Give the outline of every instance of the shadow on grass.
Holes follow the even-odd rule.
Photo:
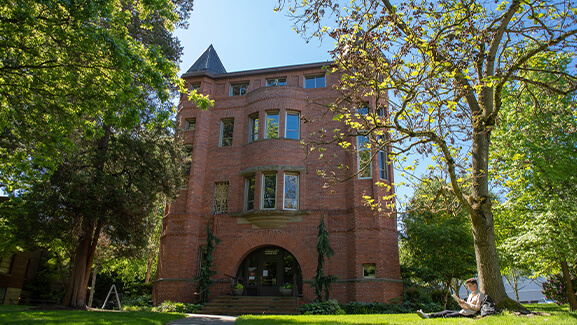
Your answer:
[[[40,324],[47,325],[56,324],[79,325],[84,324],[107,325],[112,324],[141,325],[163,325],[170,321],[182,318],[186,315],[180,314],[141,312],[97,312],[74,310],[34,310],[18,308],[0,308],[0,324],[6,325],[27,324]]]

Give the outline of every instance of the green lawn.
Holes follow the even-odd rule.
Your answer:
[[[562,307],[552,304],[535,304],[526,306],[531,310],[551,314],[543,316],[521,317],[509,314],[488,317],[481,319],[467,319],[463,318],[449,319],[434,319],[422,320],[415,314],[367,315],[317,316],[241,316],[234,325],[297,325],[314,324],[323,325],[344,324],[359,325],[382,324],[392,325],[411,324],[489,324],[493,325],[534,324],[565,324],[570,325],[577,324],[577,312],[569,313],[567,307]],[[0,325],[39,324],[48,325],[52,324],[65,325],[94,324],[107,324],[162,325],[172,320],[179,319],[185,316],[184,314],[172,313],[137,312],[113,312],[62,310],[31,310],[26,306],[12,306],[0,305]]]
[[[325,325],[352,324],[359,325],[382,324],[392,325],[411,324],[480,324],[502,325],[523,324],[565,324],[570,325],[577,324],[577,312],[569,313],[567,307],[561,307],[551,304],[534,304],[526,306],[531,310],[548,313],[552,315],[526,317],[507,314],[487,317],[480,319],[452,318],[454,319],[428,319],[424,320],[420,318],[415,314],[368,315],[313,316],[241,316],[235,323],[235,325],[298,325]]]
[[[102,325],[106,324],[151,325],[163,325],[170,321],[182,318],[186,316],[185,314],[171,313],[139,312],[123,312],[64,310],[30,310],[28,306],[22,306],[0,305],[0,324],[5,325],[37,324],[48,325],[54,324],[63,325],[74,325],[89,324]]]

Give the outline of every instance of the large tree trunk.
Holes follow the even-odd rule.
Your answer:
[[[88,285],[97,243],[99,239],[101,227],[100,222],[95,225],[93,225],[88,222],[83,221],[83,233],[80,238],[74,254],[74,262],[71,272],[68,290],[65,297],[64,304],[69,307],[84,309],[86,308],[86,297]]]
[[[491,296],[494,300],[497,303],[508,298],[505,289],[501,275],[495,240],[494,229],[494,223],[491,200],[489,194],[488,181],[489,133],[480,120],[480,116],[477,115],[474,124],[474,134],[472,152],[472,167],[473,179],[472,194],[469,200],[473,212],[471,218],[474,238],[474,242],[480,287],[481,291]]]
[[[81,233],[74,257],[74,262],[71,274],[69,287],[63,303],[69,307],[86,309],[86,296],[90,273],[92,267],[96,249],[102,226],[101,220],[96,212],[96,221],[92,221],[85,217],[82,221]],[[103,124],[104,134],[99,141],[94,166],[96,170],[103,172],[106,160],[106,156],[111,132],[111,127]],[[101,175],[96,174],[95,182],[100,182]]]
[[[567,262],[563,259],[561,262],[562,271],[564,280],[565,280],[566,286],[566,293],[568,298],[570,311],[576,311],[577,309],[577,299],[575,293],[575,289],[573,286]]]

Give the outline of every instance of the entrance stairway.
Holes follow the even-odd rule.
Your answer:
[[[273,296],[269,297],[259,296],[220,296],[215,298],[204,307],[204,308],[198,312],[202,314],[223,315],[230,315],[234,316],[251,314],[260,315],[278,315],[282,314],[287,315],[295,315],[300,313],[295,304],[295,301],[293,297],[277,297]]]

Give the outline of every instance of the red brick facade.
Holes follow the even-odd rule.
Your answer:
[[[297,261],[301,274],[299,289],[306,303],[314,300],[314,289],[309,285],[316,271],[317,257],[315,248],[320,218],[324,218],[330,237],[330,243],[336,255],[325,263],[325,274],[338,275],[338,281],[332,286],[331,297],[343,303],[352,301],[385,302],[402,295],[397,239],[396,219],[377,213],[364,206],[362,199],[363,194],[382,196],[389,193],[374,184],[378,181],[392,184],[392,169],[388,168],[387,180],[380,179],[378,160],[372,162],[372,178],[362,179],[356,178],[324,188],[325,181],[317,174],[317,170],[324,168],[324,161],[318,159],[318,154],[309,156],[299,140],[284,138],[287,112],[298,112],[300,116],[300,140],[312,139],[310,134],[324,128],[331,133],[334,128],[344,128],[341,123],[332,120],[332,115],[323,116],[327,105],[335,100],[339,94],[330,86],[338,82],[339,74],[326,74],[326,87],[304,89],[305,75],[324,75],[323,63],[238,72],[213,74],[209,71],[190,71],[183,76],[188,85],[200,85],[199,92],[210,96],[215,102],[215,107],[203,112],[184,97],[179,105],[178,118],[184,128],[185,121],[195,119],[194,130],[185,130],[185,145],[192,146],[192,160],[187,189],[182,190],[180,196],[166,208],[159,257],[159,262],[153,297],[156,304],[166,300],[194,302],[195,284],[193,278],[198,274],[201,248],[206,243],[206,223],[210,219],[212,233],[223,241],[216,248],[214,270],[218,284],[211,288],[212,295],[230,295],[230,284],[251,252],[270,246],[279,247],[291,253]],[[292,211],[283,208],[285,174],[298,175],[298,208]],[[263,208],[263,175],[276,175],[276,207],[270,211]],[[324,152],[334,166],[341,163],[357,169],[357,155],[332,147]],[[227,213],[214,214],[215,185],[219,182],[228,182]],[[265,121],[267,112],[278,112],[279,138],[265,139]],[[221,147],[222,120],[234,122],[231,146]],[[254,177],[254,209],[247,211],[247,177]],[[249,83],[247,93],[240,96],[230,96],[230,84]],[[258,116],[258,141],[249,141],[250,117]],[[286,85],[266,87],[266,81],[271,78],[286,78]],[[373,277],[364,277],[363,264],[375,264],[376,272]],[[247,276],[237,280],[247,283]]]

